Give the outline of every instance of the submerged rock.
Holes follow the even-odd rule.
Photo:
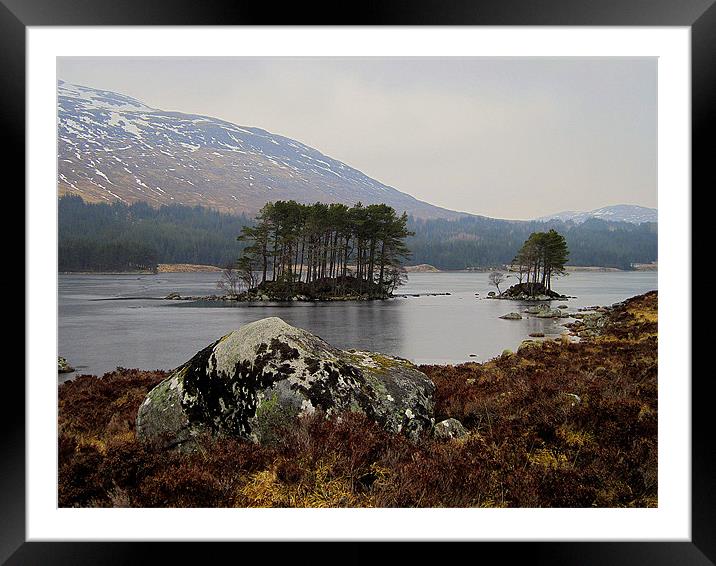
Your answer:
[[[433,426],[433,382],[406,360],[374,353],[338,350],[310,332],[291,326],[276,316],[254,322],[230,333],[203,349],[147,394],[137,415],[137,436],[141,441],[158,443],[168,448],[190,448],[196,435],[204,433],[242,437],[257,442],[269,442],[277,439],[283,427],[288,426],[299,416],[319,409],[329,415],[351,410],[363,413],[391,432],[401,432],[413,439]]]

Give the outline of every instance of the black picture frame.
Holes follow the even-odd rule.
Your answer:
[[[7,143],[3,158],[6,165],[24,163],[25,139],[25,33],[28,26],[151,25],[280,25],[284,24],[371,25],[474,25],[627,26],[687,26],[691,28],[692,82],[692,181],[705,189],[713,186],[711,138],[716,92],[716,0],[625,0],[618,2],[591,0],[492,0],[485,2],[474,0],[426,0],[369,2],[352,5],[341,14],[338,3],[287,4],[277,11],[270,3],[178,0],[0,0],[0,70],[2,78],[0,126]],[[709,372],[692,379],[692,536],[690,542],[585,542],[473,543],[466,551],[474,554],[475,559],[558,564],[716,564],[716,465]],[[3,398],[16,400],[0,411],[2,470],[0,477],[0,560],[9,564],[116,564],[147,562],[158,548],[158,543],[135,543],[25,542],[25,429],[24,382],[16,378],[4,380]],[[310,561],[364,562],[381,558],[385,551],[376,547],[379,543],[351,543],[338,548],[323,548],[306,552],[305,543],[272,544],[271,559],[301,556]],[[218,543],[161,544],[162,562],[204,561],[215,552],[205,545]],[[443,561],[451,558],[442,545],[400,545],[400,561],[424,560],[436,551]],[[265,552],[263,543],[242,543],[242,557],[247,550]],[[19,167],[17,184],[24,187],[24,168]],[[690,374],[670,378],[690,379]]]

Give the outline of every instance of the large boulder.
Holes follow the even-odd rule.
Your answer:
[[[199,352],[148,393],[137,414],[137,436],[141,441],[157,443],[167,448],[191,448],[197,435],[203,433],[241,437],[258,442],[270,442],[299,416],[319,410],[329,415],[347,411],[361,412],[392,433],[403,432],[413,439],[433,427],[433,402],[434,384],[409,361],[376,353],[339,350],[307,331],[291,326],[279,318],[271,317],[254,322],[228,334]]]

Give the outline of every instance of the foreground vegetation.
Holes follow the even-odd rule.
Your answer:
[[[418,507],[652,507],[657,505],[657,294],[653,292],[632,299],[608,311],[598,336],[575,343],[566,339],[526,343],[515,353],[508,352],[484,364],[470,363],[457,366],[420,366],[436,385],[436,421],[454,416],[470,431],[466,437],[449,441],[425,438],[416,443],[388,433],[359,414],[348,414],[337,420],[318,415],[305,418],[270,445],[259,446],[244,441],[204,439],[201,450],[188,455],[150,450],[134,440],[135,416],[146,392],[168,375],[163,371],[148,372],[120,369],[103,377],[82,376],[59,387],[59,506],[217,507],[228,506],[333,507],[337,506]]]
[[[75,196],[63,196],[58,203],[59,241],[59,271],[130,271],[147,268],[158,263],[184,263],[212,265],[222,267],[234,261],[246,244],[234,239],[244,226],[255,226],[254,221],[248,217],[223,214],[206,208],[175,205],[153,208],[145,203],[88,204]],[[652,222],[639,225],[591,219],[580,225],[556,220],[547,222],[519,222],[471,216],[455,220],[423,219],[408,218],[407,229],[416,235],[406,238],[406,244],[413,253],[412,261],[417,264],[427,263],[443,270],[482,269],[510,264],[516,251],[532,232],[554,229],[565,236],[570,252],[570,264],[576,266],[597,266],[629,269],[633,263],[649,263],[657,259],[657,224]]]

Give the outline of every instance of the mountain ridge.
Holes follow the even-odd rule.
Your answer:
[[[292,199],[301,202],[385,203],[419,218],[456,218],[476,215],[450,210],[427,203],[373,179],[356,169],[298,141],[254,127],[240,126],[218,118],[153,108],[134,98],[114,92],[58,81],[58,195],[75,194],[90,202],[146,202],[153,206],[164,204],[200,205],[235,214],[255,214],[267,201]]]
[[[648,222],[658,222],[658,209],[636,205],[618,204],[603,207],[589,211],[564,211],[557,213],[540,217],[535,219],[537,221],[547,221],[552,220],[571,221],[577,223],[581,223],[591,218],[595,218],[608,221],[627,222],[637,224]]]

